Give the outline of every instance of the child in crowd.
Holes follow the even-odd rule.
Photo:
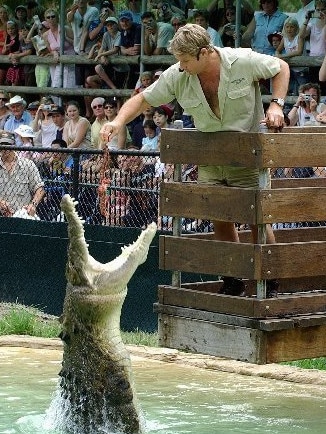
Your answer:
[[[30,147],[34,146],[34,137],[35,139],[36,135],[34,132],[32,127],[28,125],[18,125],[20,126],[13,131],[19,136],[23,147]],[[21,153],[20,151],[20,156],[31,159],[36,163],[39,159],[40,153],[35,152],[31,151],[22,151]]]
[[[140,77],[131,96],[135,95],[141,92],[153,83],[153,73],[150,71],[145,71],[140,74]]]
[[[29,33],[31,29],[31,25],[27,24],[22,24],[19,28],[19,40],[20,42],[19,53],[13,53],[10,59],[18,61],[23,57],[35,54],[35,51],[32,43],[29,37]],[[31,64],[26,64],[19,67],[23,69],[24,85],[27,86],[36,86],[35,75],[35,65]]]
[[[270,34],[269,33],[268,38],[269,42],[275,51],[274,56],[277,51],[280,45],[283,38],[283,36],[281,32],[275,32]],[[285,50],[282,48],[283,49],[279,52],[281,53]]]
[[[304,44],[304,40],[302,36],[299,32],[299,24],[296,18],[289,17],[284,21],[283,33],[283,37],[280,43],[276,49],[275,56],[283,59],[287,59],[296,56],[300,56],[303,54]],[[289,94],[297,95],[298,93],[299,86],[307,81],[306,73],[308,73],[308,68],[300,67],[290,67],[290,75]]]
[[[145,152],[152,151],[157,151],[159,150],[158,145],[158,137],[156,133],[156,129],[157,127],[154,121],[149,119],[145,120],[143,125],[145,133],[146,138],[145,136],[142,140],[142,146],[140,150],[141,151]]]
[[[5,44],[3,45],[2,52],[3,55],[8,55],[10,59],[12,54],[19,53],[20,45],[19,37],[18,26],[16,22],[10,20],[7,23],[7,35]],[[5,81],[8,85],[19,85],[22,78],[22,70],[20,71],[17,64],[18,63],[14,58],[12,61],[12,66],[8,68]]]

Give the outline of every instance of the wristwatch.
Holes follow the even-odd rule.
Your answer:
[[[275,102],[277,104],[282,108],[283,108],[285,103],[284,99],[280,98],[275,98],[271,99],[271,102]]]

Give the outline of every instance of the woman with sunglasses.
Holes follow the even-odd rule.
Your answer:
[[[51,87],[57,87],[70,88],[75,87],[75,70],[74,65],[64,65],[63,74],[63,83],[61,83],[61,70],[59,62],[60,50],[60,39],[61,27],[59,23],[57,12],[52,9],[47,9],[44,14],[47,27],[50,29],[44,33],[43,37],[50,53],[58,64],[50,66]],[[67,25],[63,28],[65,33],[64,44],[64,52],[61,54],[74,54],[73,41],[73,33],[70,26]]]
[[[7,92],[0,90],[0,130],[4,129],[4,125],[6,121],[9,117],[11,113],[7,106],[5,105],[9,100],[9,95]]]

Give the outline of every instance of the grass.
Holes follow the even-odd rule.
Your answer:
[[[301,368],[308,369],[326,370],[326,357],[319,357],[321,358],[304,359],[296,361],[282,363],[282,364],[287,365],[293,366]]]
[[[38,309],[17,304],[11,304],[0,317],[0,335],[25,335],[49,338],[59,337],[58,336],[61,330],[61,327],[57,318],[45,314]],[[122,332],[122,338],[125,344],[136,345],[142,345],[156,347],[158,344],[158,337],[157,333],[149,333],[138,330],[131,332]]]

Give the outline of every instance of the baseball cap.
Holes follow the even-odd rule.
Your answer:
[[[32,137],[32,138],[36,137],[36,135],[33,130],[33,128],[28,125],[19,125],[19,127],[18,128],[14,130],[14,132],[22,137]]]
[[[27,110],[31,110],[36,109],[38,108],[40,104],[39,101],[35,101],[33,102],[32,102],[28,105]]]
[[[19,5],[15,8],[15,12],[16,12],[20,9],[25,10],[27,13],[27,7],[24,5]]]
[[[130,21],[133,21],[133,17],[130,11],[126,10],[124,11],[122,11],[119,15],[119,20],[126,19]]]
[[[105,20],[106,23],[110,22],[114,22],[114,23],[118,24],[118,19],[116,17],[110,16]]]
[[[53,106],[49,112],[49,114],[58,114],[65,115],[65,111],[63,107],[59,106]]]
[[[105,0],[107,1],[103,1],[101,5],[101,10],[102,8],[106,8],[106,7],[112,10],[114,10],[114,6],[112,2],[112,1]]]
[[[0,132],[0,144],[4,144],[15,145],[15,137],[11,132],[3,131],[4,132]]]

